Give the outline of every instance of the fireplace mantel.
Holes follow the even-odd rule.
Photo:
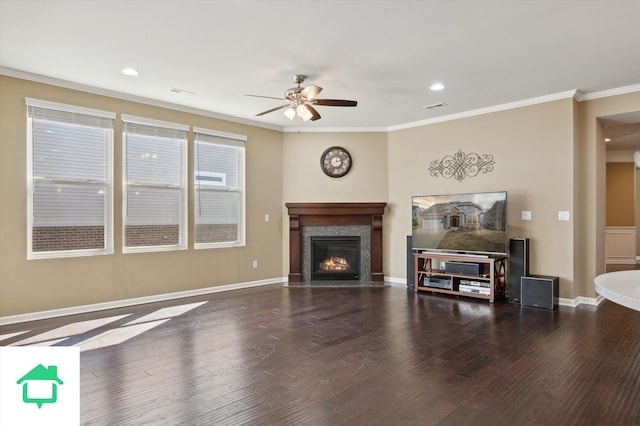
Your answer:
[[[286,203],[289,216],[289,254],[290,272],[288,278],[290,282],[302,282],[302,226],[337,225],[369,225],[371,232],[371,282],[384,282],[384,274],[382,268],[383,259],[382,244],[382,217],[387,203],[381,202],[372,203]]]

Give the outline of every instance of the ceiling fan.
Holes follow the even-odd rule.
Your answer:
[[[287,89],[284,94],[284,98],[256,95],[247,95],[245,96],[284,100],[288,102],[286,104],[264,111],[255,116],[261,116],[281,109],[285,109],[284,113],[291,121],[297,115],[305,121],[315,121],[322,118],[313,105],[324,106],[332,106],[353,107],[357,106],[357,101],[350,100],[328,99],[318,99],[314,98],[324,89],[315,85],[310,85],[306,87],[300,87],[308,76],[297,74],[292,77],[294,82],[298,86]]]

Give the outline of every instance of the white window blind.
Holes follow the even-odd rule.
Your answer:
[[[202,248],[244,245],[244,146],[245,136],[232,135],[211,130],[195,128],[194,132],[195,136],[194,145],[194,174],[195,248]]]
[[[27,99],[28,199],[28,259],[112,253],[112,157],[114,113],[82,108],[32,99]]]
[[[187,126],[128,116],[123,116],[124,172],[125,188],[123,192],[124,226],[124,252],[181,249],[186,248],[186,158]]]

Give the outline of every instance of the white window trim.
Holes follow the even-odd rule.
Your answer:
[[[151,119],[144,117],[135,116],[126,114],[121,114],[121,121],[130,123],[141,124],[151,126],[167,128],[168,129],[179,130],[187,132],[189,131],[189,125],[187,125],[159,120]]]
[[[234,145],[241,148],[240,152],[238,176],[239,178],[238,189],[230,192],[240,192],[241,196],[239,218],[239,222],[240,231],[237,240],[233,242],[213,243],[196,243],[194,238],[194,250],[239,247],[246,246],[246,191],[245,184],[246,178],[245,174],[246,166],[246,160],[245,156],[247,136],[198,127],[193,127],[194,139],[194,147],[195,145],[195,134],[198,133],[230,139],[230,145]],[[213,187],[202,189],[208,191],[230,191]],[[193,186],[193,200],[197,195],[196,184],[194,178]],[[232,143],[237,140],[237,144]],[[195,178],[195,166],[194,168],[194,176]],[[195,218],[194,220],[194,230],[195,228]]]
[[[193,134],[198,133],[225,138],[242,142],[246,142],[248,138],[244,135],[237,134],[214,130],[198,127],[193,127]],[[244,146],[244,144],[240,144],[237,146]]]
[[[121,121],[123,122],[122,141],[122,236],[122,250],[123,254],[136,253],[161,252],[184,250],[188,249],[188,142],[188,131],[190,126],[181,124],[151,119],[131,115],[121,114]],[[127,195],[127,188],[132,185],[127,182],[126,169],[126,140],[124,128],[124,122],[140,124],[178,130],[187,131],[187,138],[181,142],[180,150],[181,154],[181,171],[180,175],[182,192],[182,206],[180,226],[181,225],[180,244],[176,245],[150,246],[146,246],[126,247],[126,221]],[[164,185],[165,188],[176,188],[176,185]]]
[[[106,179],[104,183],[107,193],[105,199],[105,227],[104,234],[105,248],[101,249],[66,250],[33,252],[33,198],[34,194],[33,161],[33,119],[27,115],[26,122],[26,128],[27,141],[26,145],[27,167],[27,260],[78,257],[113,254],[114,250],[113,239],[114,234],[113,201],[113,172],[114,140],[114,128],[107,132],[106,163]],[[41,100],[30,98],[25,98],[25,104],[29,106],[38,107],[111,119],[115,120],[116,113]],[[53,183],[63,181],[55,180],[49,180]]]
[[[100,110],[59,103],[30,98],[25,98],[25,105],[30,106],[37,107],[67,112],[88,115],[115,120],[117,114],[113,112]]]

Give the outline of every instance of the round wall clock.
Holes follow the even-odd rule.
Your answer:
[[[334,146],[325,150],[321,156],[320,163],[322,171],[327,175],[334,178],[338,178],[346,175],[350,171],[352,164],[351,156],[346,149],[338,146]]]

